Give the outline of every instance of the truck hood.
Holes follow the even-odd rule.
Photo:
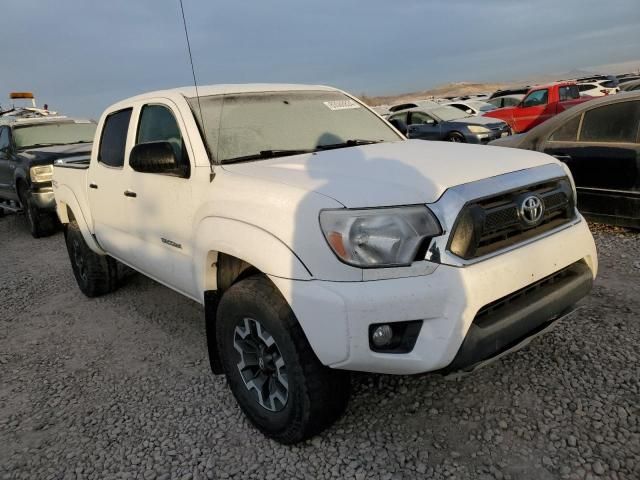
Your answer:
[[[225,165],[222,167],[228,172],[250,176],[323,194],[351,208],[433,203],[450,187],[511,172],[557,162],[553,157],[534,152],[493,147],[418,140],[400,141],[339,149],[272,159]]]
[[[77,144],[57,145],[29,148],[18,151],[18,156],[26,160],[33,166],[38,165],[53,164],[55,160],[70,157],[90,155],[92,143],[81,143]]]

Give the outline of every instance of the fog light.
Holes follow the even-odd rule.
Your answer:
[[[386,324],[376,327],[372,334],[372,343],[377,347],[383,347],[390,344],[393,337],[393,331],[390,325]]]

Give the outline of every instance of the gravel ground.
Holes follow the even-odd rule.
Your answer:
[[[357,374],[353,378],[354,393],[345,417],[322,435],[296,447],[284,447],[259,435],[245,420],[221,377],[210,375],[200,306],[140,275],[132,275],[116,293],[90,301],[79,292],[72,276],[61,234],[37,241],[31,238],[21,217],[9,216],[0,219],[0,479],[104,479],[309,478],[402,479],[406,478],[533,479],[570,478],[640,478],[640,351],[640,234],[603,226],[593,226],[600,253],[601,273],[583,309],[526,348],[460,380],[447,380],[439,376],[403,377]]]

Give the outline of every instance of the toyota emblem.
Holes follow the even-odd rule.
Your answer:
[[[535,195],[531,195],[524,198],[520,204],[519,213],[524,223],[529,226],[535,226],[541,222],[544,212],[544,205],[541,199]]]

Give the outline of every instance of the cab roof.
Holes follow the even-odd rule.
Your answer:
[[[198,86],[197,92],[200,97],[229,94],[244,93],[274,92],[281,91],[303,91],[307,90],[326,91],[335,91],[340,92],[340,90],[332,87],[321,85],[291,84],[261,83],[256,83],[252,84],[228,84],[206,85]],[[189,98],[196,98],[196,88],[192,85],[170,89],[148,92],[121,100],[112,106],[130,103],[134,101],[144,100],[149,98],[160,97],[170,98],[178,96]]]

